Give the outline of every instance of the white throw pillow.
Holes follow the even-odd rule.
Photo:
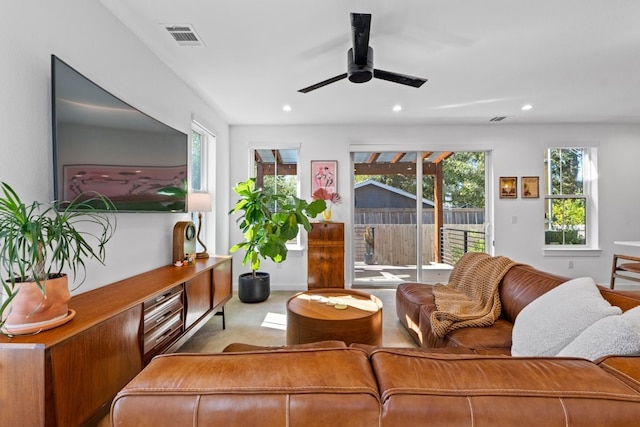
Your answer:
[[[623,313],[622,315],[625,319],[629,321],[631,325],[639,336],[640,334],[640,306],[638,306]]]
[[[594,360],[607,355],[632,355],[640,353],[640,306],[619,315],[606,317],[596,322],[585,330],[568,345],[556,355],[558,356],[579,357]]]
[[[567,281],[539,297],[523,308],[515,320],[512,335],[512,347],[511,352],[513,356],[554,356],[569,344],[583,331],[600,319],[621,313],[621,308],[612,305],[603,298],[592,278],[584,277]]]

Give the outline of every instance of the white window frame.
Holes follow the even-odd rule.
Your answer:
[[[249,172],[252,178],[255,168],[255,152],[258,150],[296,150],[297,154],[296,167],[297,172],[296,177],[296,197],[301,198],[301,177],[300,173],[301,169],[300,158],[301,144],[271,143],[252,143],[249,147]],[[298,233],[296,239],[289,242],[286,245],[290,253],[302,250],[301,235],[303,233]]]
[[[193,188],[193,177],[191,176],[189,188],[194,191],[207,191],[208,187],[208,155],[210,142],[211,138],[215,139],[215,137],[212,133],[195,121],[192,121],[191,131],[197,133],[201,136],[200,169],[200,188]],[[192,133],[190,136],[191,145],[190,143],[190,154],[191,170],[193,170],[193,146]]]
[[[211,131],[195,119],[192,119],[191,130],[189,137],[189,160],[190,164],[189,191],[202,192],[208,192],[214,201],[216,196],[208,188],[215,188],[215,182],[210,182],[210,178],[208,172],[209,164],[215,164],[215,159],[210,159],[210,153],[215,153],[215,146],[216,138],[215,133]],[[192,137],[193,131],[201,135],[200,170],[200,188],[194,188],[191,173],[193,169],[193,155]],[[215,224],[215,211],[204,213],[200,234],[200,238],[204,243],[208,240],[215,241],[215,235],[211,236],[207,239],[208,233],[206,223]],[[195,212],[191,212],[191,220],[198,225],[198,214]],[[215,228],[212,224],[212,233],[215,233]],[[199,246],[197,250],[203,250]]]
[[[597,256],[602,252],[599,246],[598,211],[598,148],[597,144],[590,145],[580,144],[568,144],[550,144],[545,147],[545,151],[549,149],[582,148],[585,152],[585,158],[583,158],[583,188],[585,201],[586,213],[585,225],[586,229],[586,241],[584,245],[544,245],[544,256],[552,257],[555,256]],[[542,195],[543,199],[547,198],[546,187]]]

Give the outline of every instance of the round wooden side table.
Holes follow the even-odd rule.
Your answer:
[[[287,302],[287,345],[308,343],[326,340],[342,340],[348,345],[352,343],[359,343],[379,346],[382,345],[382,302],[375,296],[363,292],[345,289],[327,288],[321,288],[298,293],[290,298]]]

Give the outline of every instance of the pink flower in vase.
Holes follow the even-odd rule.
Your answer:
[[[323,188],[319,188],[313,193],[312,197],[316,200],[325,200],[327,203],[327,207],[325,211],[328,214],[323,214],[324,219],[330,219],[331,215],[331,211],[333,204],[338,204],[342,202],[341,196],[336,192],[331,192]]]

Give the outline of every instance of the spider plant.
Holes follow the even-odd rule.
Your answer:
[[[0,305],[0,328],[4,325],[5,312],[19,292],[21,283],[34,282],[45,296],[45,283],[47,279],[62,276],[65,268],[70,270],[77,285],[74,289],[80,286],[86,279],[86,259],[94,258],[104,265],[105,257],[105,247],[115,231],[116,221],[113,215],[115,208],[109,199],[99,194],[82,194],[67,202],[42,203],[35,201],[31,203],[24,203],[9,183],[1,182],[0,187],[0,276],[3,292],[2,305]]]

